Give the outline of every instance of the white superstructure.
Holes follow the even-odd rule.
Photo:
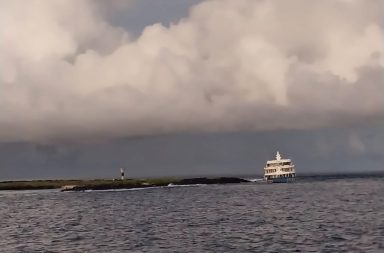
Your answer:
[[[276,159],[274,160],[268,160],[264,169],[264,179],[268,181],[275,182],[285,182],[294,181],[295,176],[296,178],[296,173],[294,164],[292,163],[291,159],[283,159],[278,151],[277,150]]]

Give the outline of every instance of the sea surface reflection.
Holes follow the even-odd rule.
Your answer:
[[[303,180],[293,184],[275,184],[271,185],[253,184],[215,185],[180,187],[169,187],[139,190],[96,192],[81,192],[63,193],[56,191],[36,191],[0,192],[0,217],[1,221],[0,252],[189,252],[384,252],[384,178],[346,178],[338,179],[311,181]]]

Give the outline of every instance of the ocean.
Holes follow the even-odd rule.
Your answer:
[[[339,178],[324,178],[320,177],[299,179],[295,184],[254,184],[208,185],[112,191],[68,192],[48,191],[0,191],[0,252],[104,252],[112,253],[117,252],[384,252],[384,177],[350,177],[346,176]]]

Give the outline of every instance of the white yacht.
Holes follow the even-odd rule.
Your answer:
[[[264,169],[264,180],[271,183],[285,183],[292,182],[295,180],[296,174],[295,167],[291,160],[292,159],[283,159],[279,152],[277,150],[276,159],[274,160],[268,160]]]

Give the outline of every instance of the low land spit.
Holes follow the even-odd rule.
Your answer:
[[[78,180],[43,180],[21,181],[6,181],[0,182],[0,190],[31,190],[54,189],[60,189],[63,191],[73,191],[96,190],[126,189],[136,188],[155,187],[173,185],[183,185],[206,184],[217,184],[240,183],[245,183],[250,181],[244,179],[233,177],[226,177],[210,178],[200,177],[198,178],[187,178],[183,179],[177,178],[164,178],[142,179],[128,179],[120,180],[112,179]]]

